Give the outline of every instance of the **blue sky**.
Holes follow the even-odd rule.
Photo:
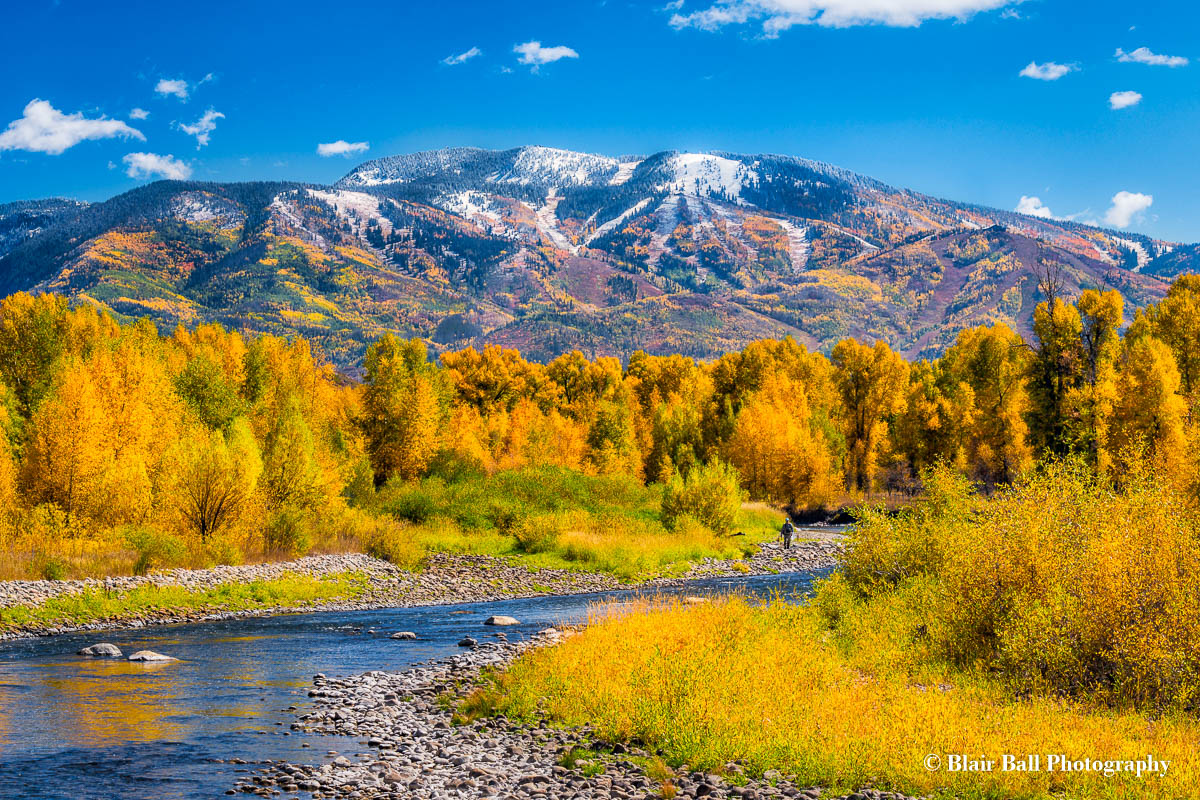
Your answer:
[[[27,0],[7,5],[0,31],[0,201],[50,196],[103,199],[166,174],[209,180],[285,179],[332,182],[365,158],[446,146],[506,147],[539,144],[618,155],[674,148],[786,153],[832,162],[893,184],[952,199],[1104,222],[1173,240],[1200,241],[1200,60],[1200,10],[1185,2],[1138,4],[1100,0],[695,0],[671,3],[591,2],[253,2],[196,4]],[[320,156],[319,144],[366,145],[324,149],[347,153]]]

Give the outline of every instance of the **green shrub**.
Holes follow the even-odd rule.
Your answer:
[[[481,463],[476,459],[467,455],[451,450],[443,450],[433,457],[426,471],[426,477],[439,479],[449,483],[457,483],[486,477],[486,472]]]
[[[62,559],[52,557],[44,559],[40,571],[43,579],[56,581],[66,579],[67,576],[68,566]]]
[[[369,519],[364,521],[359,533],[364,551],[369,555],[409,569],[415,568],[423,558],[423,550],[404,527],[393,521],[384,519]]]
[[[662,501],[662,522],[668,529],[677,530],[685,517],[692,517],[718,535],[727,535],[732,532],[740,509],[743,497],[736,468],[715,459],[708,464],[691,470],[686,478],[676,475],[665,486]]]
[[[264,548],[268,553],[290,555],[302,555],[308,552],[311,547],[311,537],[309,529],[309,521],[301,511],[288,508],[276,512],[271,518],[264,531]]]
[[[538,515],[524,518],[514,525],[511,531],[517,542],[519,549],[524,552],[533,554],[553,551],[557,548],[561,532],[560,521],[556,515]]]
[[[437,511],[437,504],[424,485],[420,486],[406,486],[388,498],[385,510],[397,519],[419,524],[428,521]]]
[[[179,538],[162,532],[150,526],[130,526],[124,530],[125,541],[138,554],[132,569],[135,575],[144,575],[153,569],[176,564],[185,558],[187,551],[185,544]]]

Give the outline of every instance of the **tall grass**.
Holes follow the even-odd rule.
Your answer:
[[[1070,465],[1052,465],[1025,482],[991,499],[978,498],[951,472],[939,469],[926,477],[928,496],[913,508],[894,516],[868,511],[852,535],[845,561],[845,586],[854,597],[827,601],[834,621],[864,601],[875,619],[883,607],[897,626],[906,626],[921,657],[1001,677],[1016,689],[1075,697],[1108,705],[1196,711],[1200,706],[1200,515],[1192,499],[1143,475],[1117,489]]]
[[[921,682],[902,665],[878,669],[904,642],[880,635],[873,641],[887,653],[859,662],[828,638],[825,620],[817,608],[776,603],[766,606],[736,598],[690,607],[669,600],[594,612],[589,629],[557,646],[530,652],[497,678],[497,709],[510,716],[530,720],[542,711],[561,724],[592,723],[604,738],[640,738],[663,750],[670,762],[713,771],[732,760],[741,760],[752,774],[778,768],[804,784],[833,786],[838,792],[867,785],[912,793],[950,793],[961,798],[1119,798],[1161,800],[1191,798],[1200,779],[1200,726],[1194,718],[1176,715],[1153,720],[1133,712],[1097,710],[1069,700],[1038,697],[1015,700],[1003,688],[949,669],[924,671]],[[1172,762],[1165,777],[1038,772],[953,773],[927,770],[925,756],[960,753],[999,759],[1001,754],[1065,754],[1074,758],[1135,759],[1150,755]]]

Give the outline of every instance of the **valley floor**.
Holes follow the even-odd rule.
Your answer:
[[[515,560],[482,555],[430,553],[422,570],[408,571],[386,561],[361,554],[315,555],[291,561],[195,570],[176,569],[144,576],[60,581],[0,581],[0,639],[88,630],[107,630],[225,618],[302,612],[452,604],[544,595],[579,594],[636,586],[669,586],[694,578],[777,573],[834,567],[843,538],[836,530],[804,529],[803,538],[786,551],[777,543],[766,543],[747,559],[695,561],[682,575],[624,584],[610,574],[572,570],[528,567]]]

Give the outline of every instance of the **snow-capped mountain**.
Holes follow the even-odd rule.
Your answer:
[[[274,183],[218,184],[162,181],[91,206],[53,200],[0,207],[0,294],[21,289],[62,292],[130,317],[150,316],[165,328],[201,320],[312,339],[342,368],[353,373],[366,345],[384,331],[427,338],[438,348],[502,344],[543,360],[570,350],[625,356],[638,349],[712,357],[758,338],[792,335],[812,348],[828,349],[842,337],[882,338],[910,356],[938,354],[967,326],[1001,320],[1027,334],[1039,296],[1038,274],[1054,264],[1067,293],[1098,284],[1116,287],[1126,299],[1127,314],[1164,295],[1170,277],[1197,267],[1197,249],[1143,236],[953,202],[897,188],[831,165],[792,156],[668,151],[642,156],[609,156],[533,146],[500,151],[456,148],[368,160],[332,186]]]

